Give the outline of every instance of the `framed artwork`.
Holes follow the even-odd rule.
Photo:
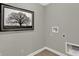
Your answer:
[[[0,31],[12,31],[16,30],[14,31],[19,30],[34,30],[34,12],[32,11],[20,8],[19,8],[12,6],[4,4],[0,4],[0,9],[1,7],[0,14]]]

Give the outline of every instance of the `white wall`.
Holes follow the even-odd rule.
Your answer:
[[[26,31],[19,31],[15,32],[17,31],[13,32],[5,32],[1,33],[0,31],[0,54],[3,55],[7,55],[5,56],[9,55],[10,57],[10,55],[15,56],[13,55],[17,56],[18,54],[18,56],[23,55],[28,55],[28,54],[33,52],[45,46],[43,45],[45,44],[44,41],[44,30],[43,32],[44,29],[43,24],[44,20],[43,15],[44,10],[42,9],[44,9],[40,4],[36,4],[28,3],[30,4],[26,3],[21,4],[23,3],[14,3],[12,4],[8,4],[10,5],[21,8],[26,9],[33,11],[34,11],[34,30]]]

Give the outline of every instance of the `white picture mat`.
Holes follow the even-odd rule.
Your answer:
[[[32,26],[32,14],[27,12],[20,11],[12,9],[6,8],[4,8],[4,26],[15,26],[15,25],[19,26],[19,24],[18,23],[14,24],[10,24],[10,22],[8,25],[7,21],[8,19],[7,20],[9,13],[10,15],[13,11],[14,12],[16,13],[21,12],[28,16],[31,22],[30,21],[29,26]],[[23,25],[25,25],[24,23]]]

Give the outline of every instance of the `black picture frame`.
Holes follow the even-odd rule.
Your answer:
[[[25,30],[34,30],[34,11],[32,11],[20,8],[9,5],[0,3],[0,31],[18,31],[22,30],[20,31]]]

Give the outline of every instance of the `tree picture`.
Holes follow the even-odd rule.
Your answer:
[[[0,31],[10,31],[8,30],[12,31],[16,30],[14,31],[19,30],[33,30],[34,28],[34,11],[31,11],[29,10],[16,7],[4,4],[1,4],[1,11],[0,16],[1,14],[0,27]]]
[[[6,22],[13,24],[18,23],[20,26],[21,28],[22,24],[25,24],[27,27],[29,25],[30,21],[29,17],[26,17],[28,16],[23,13],[19,12],[18,13],[12,12],[8,17],[8,21]]]

